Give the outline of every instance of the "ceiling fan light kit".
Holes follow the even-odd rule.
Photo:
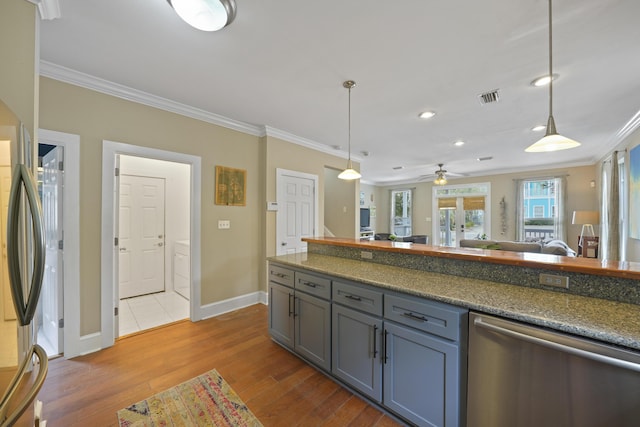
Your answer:
[[[435,181],[434,179],[434,184],[442,186],[447,184],[447,180],[445,175],[447,171],[443,169],[443,165],[441,162],[439,165],[438,163],[439,169],[435,171],[436,177]]]
[[[217,31],[229,25],[234,20],[236,13],[236,7],[235,0],[166,0],[180,17],[191,26],[202,31]]]
[[[547,124],[545,136],[524,150],[526,152],[546,152],[557,151],[574,148],[580,146],[579,142],[569,139],[558,134],[553,116],[553,81],[555,77],[552,70],[552,0],[548,0],[549,10],[548,16],[549,20],[549,72],[547,77],[552,76],[548,78],[549,94],[549,116]]]
[[[356,83],[351,80],[343,82],[343,87],[347,88],[349,93],[348,100],[348,159],[347,168],[338,175],[338,179],[349,180],[353,180],[361,178],[361,174],[353,168],[351,157],[351,91],[352,87],[354,87]]]

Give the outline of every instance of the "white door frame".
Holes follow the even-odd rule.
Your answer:
[[[63,317],[64,321],[63,336],[63,352],[65,358],[71,358],[84,353],[82,338],[80,328],[80,242],[80,136],[76,135],[43,129],[39,129],[38,136],[38,143],[60,146],[64,148],[64,166],[63,217],[62,221],[64,234],[63,283]]]
[[[121,154],[155,159],[191,165],[190,231],[191,269],[190,306],[190,317],[192,321],[202,320],[201,302],[201,197],[201,157],[104,140],[103,141],[102,174],[102,191],[101,272],[101,327],[102,349],[111,346],[115,343],[114,307],[116,306],[118,293],[117,280],[118,275],[117,248],[114,244],[114,238],[117,234],[116,223],[116,192],[114,171],[116,163],[116,157]]]
[[[317,175],[278,168],[276,170],[276,198],[279,208],[277,214],[281,216],[280,209],[283,205],[283,195],[281,189],[282,180],[284,176],[292,176],[297,178],[301,178],[313,180],[314,184],[314,234],[317,234],[319,229],[319,221],[318,214],[319,210],[318,201],[319,197],[318,184],[319,179]],[[280,245],[278,243],[281,230],[278,227],[278,218],[276,218],[276,237],[275,244],[276,246],[275,251],[277,255],[282,254]]]

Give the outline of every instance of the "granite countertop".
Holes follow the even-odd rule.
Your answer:
[[[270,261],[368,284],[382,288],[414,295],[516,320],[630,348],[640,350],[640,306],[564,293],[531,288],[397,267],[310,253],[270,257]]]

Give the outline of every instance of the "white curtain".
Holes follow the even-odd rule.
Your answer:
[[[525,241],[524,221],[525,217],[524,206],[524,196],[526,181],[524,180],[515,180],[516,184],[516,204],[515,202],[516,210],[516,241]]]
[[[610,164],[611,171],[610,175],[611,177],[608,198],[608,207],[607,226],[608,232],[606,238],[606,260],[620,260],[620,228],[619,224],[620,218],[620,182],[619,175],[618,152],[614,150]]]
[[[608,251],[607,244],[609,232],[609,212],[608,205],[609,201],[610,177],[611,170],[610,166],[611,160],[607,160],[602,163],[601,174],[601,205],[600,209],[601,215],[600,221],[601,225],[599,252],[599,259],[608,259]]]
[[[567,229],[566,225],[567,221],[567,214],[566,210],[567,204],[566,177],[554,178],[554,184],[556,191],[556,201],[557,219],[554,224],[555,238],[567,242]]]

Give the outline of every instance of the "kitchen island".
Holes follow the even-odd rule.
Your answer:
[[[640,351],[640,306],[637,294],[640,290],[640,265],[636,263],[604,262],[593,259],[564,257],[549,255],[476,249],[446,248],[426,245],[333,238],[306,239],[309,246],[309,253],[273,257],[270,261],[417,296],[569,333]],[[541,286],[534,287],[540,271],[552,273],[573,274],[568,290]],[[513,281],[516,274],[502,275],[499,270],[520,269],[526,277],[536,275],[529,283],[503,283],[503,279]],[[484,271],[467,273],[474,268],[461,263],[479,263]],[[403,266],[390,265],[398,259],[406,261]],[[375,261],[376,257],[386,257],[391,255],[396,258]],[[368,258],[370,252],[373,259],[361,259],[363,251]],[[440,264],[439,269],[431,265],[429,261]],[[452,265],[442,264],[442,260],[452,261]],[[411,265],[415,260],[422,265]],[[629,302],[623,301],[627,294]]]
[[[601,418],[591,416],[592,412],[625,425],[637,419],[636,396],[640,396],[640,269],[637,264],[604,262],[588,259],[477,249],[445,248],[419,244],[352,240],[336,238],[307,238],[308,252],[269,258],[269,330],[273,339],[382,408],[418,426],[464,426],[549,425],[560,419],[562,425],[600,425]],[[569,408],[578,402],[581,409],[592,408],[584,418],[591,423],[575,422],[576,416]],[[518,403],[518,395],[527,397]]]

